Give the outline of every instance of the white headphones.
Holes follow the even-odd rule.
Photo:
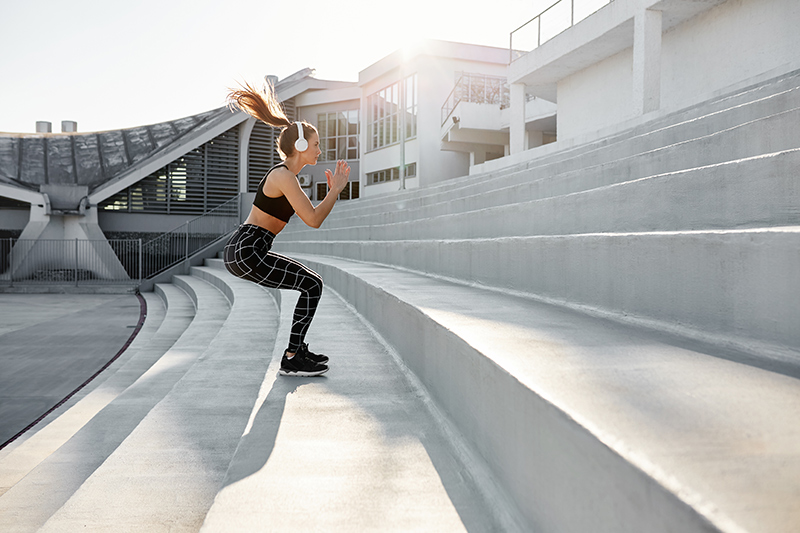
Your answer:
[[[298,131],[298,138],[295,143],[294,146],[297,151],[302,152],[306,151],[309,147],[308,142],[304,137],[303,132],[303,128],[301,122],[296,122],[297,127]]]

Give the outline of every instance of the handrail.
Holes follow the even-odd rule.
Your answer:
[[[444,124],[461,101],[479,103],[498,104],[507,106],[509,101],[509,91],[507,79],[501,76],[491,76],[482,74],[462,73],[441,108],[441,123]]]
[[[189,258],[193,254],[212,242],[236,229],[240,222],[240,202],[241,192],[232,198],[203,214],[187,221],[171,231],[166,232],[148,241],[143,244],[143,254],[146,263],[144,278],[150,279],[164,271]]]
[[[526,53],[541,46],[541,45],[585,18],[593,14],[614,0],[558,0],[537,15],[511,32],[509,38],[509,63],[511,63]],[[559,30],[557,25],[556,30],[549,36],[543,40],[542,37],[542,20],[544,16],[549,14],[552,9],[554,13],[556,6],[563,5],[569,1],[569,23]],[[526,28],[536,20],[536,46],[524,46],[516,51],[518,57],[514,57],[515,52],[514,45],[514,37],[516,33]],[[576,1],[589,6],[576,16],[575,5]]]

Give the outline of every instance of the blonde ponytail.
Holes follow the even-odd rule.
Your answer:
[[[247,83],[244,83],[241,89],[231,89],[227,97],[228,105],[231,109],[238,108],[252,116],[274,127],[284,127],[288,126],[292,123],[286,116],[274,92],[274,88],[270,85],[267,86],[267,92],[258,91]]]
[[[290,127],[293,123],[288,119],[275,93],[273,85],[267,85],[267,89],[263,92],[255,89],[247,83],[243,83],[241,89],[230,89],[227,99],[228,105],[234,112],[237,108],[271,126],[282,128],[277,141],[278,151],[283,158],[290,156],[296,151],[294,145],[299,135],[298,127]],[[307,122],[303,122],[303,136],[307,141],[312,133],[318,135],[316,128]]]

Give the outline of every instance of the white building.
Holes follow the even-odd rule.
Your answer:
[[[577,0],[571,4],[566,0],[559,3],[569,16],[570,5],[575,5],[574,25],[537,46],[525,33],[537,31],[538,18],[512,36],[512,46],[518,41],[532,43],[534,49],[527,53],[516,53],[508,69],[508,80],[511,85],[511,154],[527,150],[522,111],[527,94],[558,103],[557,127],[559,140],[573,142],[600,136],[706,100],[716,95],[765,80],[799,68],[800,33],[796,30],[800,17],[800,4],[794,0]],[[602,8],[586,18],[586,5]]]

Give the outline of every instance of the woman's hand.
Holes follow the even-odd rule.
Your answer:
[[[326,169],[325,172],[328,186],[331,191],[334,191],[337,196],[347,185],[349,180],[350,168],[348,164],[343,160],[339,160],[336,164],[335,172],[333,174],[330,169]]]

